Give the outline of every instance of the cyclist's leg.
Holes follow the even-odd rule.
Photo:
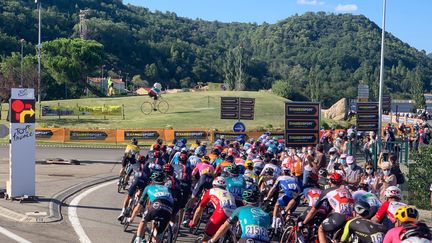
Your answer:
[[[288,196],[284,194],[280,197],[279,198],[276,203],[274,207],[273,213],[272,226],[274,228],[276,228],[276,220],[278,216],[279,207],[281,207],[283,208],[288,205],[289,200]]]
[[[119,173],[119,177],[120,177],[124,176],[126,167],[128,163],[128,161],[126,157],[127,156],[123,156],[122,160],[122,164],[121,164],[122,166]]]
[[[209,220],[204,231],[205,235],[204,237],[204,241],[206,241],[208,240],[215,235],[219,228],[225,223],[228,218],[224,212],[222,211],[224,210],[217,210],[216,212],[215,210],[209,219]]]

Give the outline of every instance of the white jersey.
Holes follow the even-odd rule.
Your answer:
[[[281,170],[279,166],[269,163],[265,165],[261,173],[260,174],[261,177],[263,175],[265,170],[268,168],[272,168],[274,171],[273,175],[276,179],[277,178],[280,176],[281,172]]]

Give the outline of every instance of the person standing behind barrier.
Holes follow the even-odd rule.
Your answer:
[[[382,162],[381,165],[382,172],[383,174],[382,175],[378,175],[377,180],[377,184],[376,188],[379,188],[380,193],[379,194],[381,202],[385,200],[385,192],[388,187],[397,185],[397,181],[395,175],[391,174],[391,163],[389,162]]]
[[[318,144],[316,147],[316,151],[315,162],[316,170],[319,170],[321,168],[325,168],[327,164],[326,157],[324,153],[324,148],[322,144]]]
[[[359,166],[356,163],[356,159],[352,156],[348,156],[346,160],[348,165],[345,170],[346,173],[345,180],[348,184],[356,186],[357,185],[360,183],[361,176],[363,173],[363,169]]]
[[[113,82],[111,78],[112,77],[108,77],[108,96],[114,96],[114,89]]]

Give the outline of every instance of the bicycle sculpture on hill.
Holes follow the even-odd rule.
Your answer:
[[[150,114],[154,111],[159,111],[159,112],[164,114],[168,111],[169,107],[169,105],[167,101],[163,99],[162,98],[161,93],[162,85],[159,83],[155,83],[151,89],[149,90],[148,94],[150,98],[154,98],[152,102],[148,101],[143,102],[140,108],[143,114],[148,115]]]

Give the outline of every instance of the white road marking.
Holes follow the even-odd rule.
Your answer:
[[[2,227],[0,227],[0,233],[20,243],[31,243],[31,242],[11,232]]]
[[[107,182],[91,188],[80,194],[73,199],[70,204],[68,208],[68,216],[69,220],[78,236],[81,243],[91,243],[91,241],[86,234],[80,223],[77,213],[77,207],[82,199],[93,192],[103,187],[113,184],[117,182],[117,180],[112,180],[114,181]]]

